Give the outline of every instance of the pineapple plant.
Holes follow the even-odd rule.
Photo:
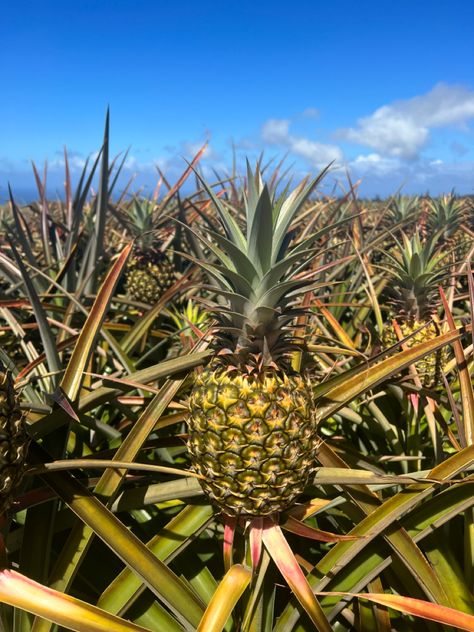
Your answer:
[[[397,242],[397,248],[386,254],[386,262],[389,280],[387,288],[390,317],[397,323],[385,327],[381,336],[383,346],[388,347],[398,343],[400,334],[406,341],[407,346],[412,346],[433,338],[441,333],[437,315],[438,307],[436,297],[438,293],[438,286],[446,271],[440,264],[445,255],[436,249],[436,239],[422,242],[417,231],[411,239],[402,232],[403,243]],[[441,369],[446,362],[448,352],[445,347],[417,362],[415,366],[424,386],[431,387],[437,383]],[[397,325],[400,331],[397,335]]]
[[[136,239],[136,245],[127,267],[125,277],[125,287],[128,294],[135,300],[150,304],[156,303],[165,291],[174,283],[176,276],[175,266],[163,247],[164,240],[167,239],[166,233],[163,229],[163,219],[160,215],[160,210],[154,202],[147,200],[140,200],[135,197],[128,212],[117,215],[119,219]],[[160,227],[162,228],[161,233],[164,239],[158,239],[156,231]]]
[[[190,350],[198,338],[202,335],[200,332],[205,332],[209,327],[212,319],[205,309],[198,303],[190,298],[185,305],[181,306],[181,308],[173,307],[169,310],[168,314],[172,322],[173,329],[173,333],[178,335],[179,339],[178,350],[181,353],[183,349]]]
[[[126,291],[132,298],[138,301],[150,304],[156,303],[162,295],[173,283],[175,279],[175,270],[173,264],[167,255],[156,245],[146,245],[146,240],[142,240],[140,245],[133,254],[127,268],[126,275]]]
[[[433,199],[429,200],[427,222],[430,233],[438,237],[439,245],[445,250],[445,260],[460,262],[465,259],[473,245],[473,240],[470,234],[463,230],[463,225],[467,219],[467,209],[465,200],[456,198],[453,192],[451,194],[442,196],[438,199]]]
[[[189,400],[188,428],[189,434],[188,446],[193,467],[206,494],[225,516],[255,518],[275,515],[291,506],[306,487],[314,470],[318,438],[310,375],[296,371],[292,365],[292,352],[299,347],[291,328],[296,314],[295,298],[312,283],[312,277],[301,273],[316,254],[317,233],[292,246],[291,222],[323,175],[309,183],[303,182],[286,198],[287,189],[280,197],[263,182],[258,167],[254,173],[249,173],[247,193],[245,197],[245,228],[241,230],[228,206],[207,189],[212,198],[225,234],[209,231],[201,237],[220,263],[199,262],[218,285],[217,293],[226,304],[215,304],[216,327],[214,341],[216,353],[213,360],[202,372],[196,374]]]
[[[23,423],[23,418],[15,390],[11,373],[0,364],[0,517],[8,507],[13,490],[20,481],[26,456],[28,444],[26,432]]]
[[[420,211],[419,196],[408,196],[399,194],[392,199],[389,208],[389,216],[393,224],[412,225],[418,218]]]

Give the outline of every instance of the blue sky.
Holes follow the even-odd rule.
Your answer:
[[[137,173],[137,184],[153,189],[158,164],[172,180],[184,169],[184,162],[207,138],[210,142],[203,166],[224,171],[229,167],[234,143],[241,165],[245,155],[287,156],[298,175],[316,171],[332,159],[336,165],[327,186],[346,187],[346,169],[354,182],[361,179],[361,195],[390,195],[403,185],[403,191],[437,193],[455,188],[459,193],[474,193],[474,2],[470,0],[416,0],[263,2],[123,0],[89,0],[28,2],[21,0],[2,7],[2,47],[0,65],[3,89],[0,104],[0,197],[4,197],[8,180],[20,196],[27,196],[34,186],[30,163],[48,161],[50,193],[61,186],[63,178],[62,148],[67,145],[76,174],[87,156],[99,149],[106,107],[110,104],[112,154],[130,148],[125,175]]]

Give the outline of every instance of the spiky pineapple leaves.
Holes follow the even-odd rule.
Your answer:
[[[224,628],[236,604],[251,581],[252,574],[250,570],[242,565],[237,564],[230,567],[226,574],[219,584],[201,620],[196,632],[221,632]]]
[[[202,530],[209,524],[213,517],[213,509],[208,505],[191,505],[186,507],[168,522],[163,529],[154,536],[147,544],[147,548],[162,562],[168,563],[191,544]],[[102,594],[98,601],[98,606],[109,612],[116,614],[125,612],[141,593],[142,589],[142,583],[140,579],[128,566],[117,576]]]
[[[298,600],[309,616],[319,632],[331,632],[332,628],[327,619],[309,584],[279,526],[271,519],[271,518],[264,520],[262,532],[262,540],[266,548],[286,581]]]
[[[467,366],[465,353],[461,342],[459,339],[453,342],[453,347],[459,374],[462,407],[463,413],[463,438],[468,446],[474,444],[474,392],[470,373]],[[440,287],[440,293],[448,324],[451,331],[456,331],[456,325],[443,289]]]
[[[62,589],[67,588],[82,562],[93,535],[98,530],[94,528],[94,517],[97,513],[96,498],[86,495],[81,501],[81,513],[76,512],[83,521],[75,524],[69,536],[68,545],[60,555],[52,574],[51,581],[59,583]],[[181,380],[168,380],[162,387],[142,413],[136,423],[114,455],[114,461],[135,459],[140,449],[180,386]],[[117,613],[128,603],[133,603],[142,583],[138,577],[126,569],[109,588],[102,607]],[[104,499],[109,498],[109,506],[115,496],[126,471],[108,468],[101,477],[94,491]],[[101,520],[101,538],[119,555],[116,545],[116,525],[114,516],[104,507],[105,513]],[[138,574],[147,573],[147,563],[142,554],[136,552],[134,565],[130,564],[130,568],[138,569]],[[168,361],[168,365],[179,365],[183,358]],[[128,547],[133,553],[134,543],[129,541]],[[43,626],[37,631],[45,632],[50,629]],[[173,528],[179,532],[178,523],[173,523]],[[194,520],[193,527],[199,528]],[[201,513],[196,509],[193,515]],[[164,376],[170,374],[165,369]],[[127,599],[123,601],[125,595],[130,595]],[[56,480],[60,483],[59,476]],[[160,549],[158,544],[157,554]]]
[[[273,252],[273,231],[271,228],[274,223],[272,202],[268,186],[264,185],[257,202],[253,215],[252,221],[247,220],[247,228],[248,232],[247,243],[247,250],[249,259],[257,265],[260,275],[264,275],[269,269],[271,265]]]
[[[142,581],[171,610],[186,630],[193,630],[200,620],[204,609],[200,600],[181,579],[153,554],[140,539],[136,536],[94,496],[70,475],[64,472],[49,472],[41,476],[45,481],[83,522],[121,559],[138,574]]]
[[[97,607],[38,583],[12,570],[2,569],[0,573],[0,600],[4,603],[34,614],[75,632],[111,632],[146,632],[145,628],[124,620]]]
[[[455,330],[441,335],[397,353],[379,362],[373,360],[369,363],[360,365],[314,387],[314,393],[318,402],[317,417],[320,422],[335,412],[342,406],[368,390],[376,386],[393,375],[406,368],[418,360],[444,346],[451,343],[460,338],[462,332]]]
[[[218,263],[185,255],[209,274],[217,283],[219,288],[212,288],[231,302],[233,312],[249,315],[254,314],[258,322],[257,309],[274,309],[278,305],[281,309],[312,283],[312,277],[295,278],[318,253],[315,243],[327,231],[328,227],[316,232],[290,249],[292,238],[290,227],[296,215],[329,168],[324,170],[308,184],[304,180],[287,198],[288,184],[277,199],[275,191],[262,182],[259,167],[253,173],[247,164],[248,175],[247,190],[244,190],[245,214],[244,219],[245,235],[234,216],[238,216],[238,211],[216,195],[210,186],[201,178],[202,185],[212,200],[225,235],[219,234],[216,230],[196,231],[189,226],[182,224],[212,252]],[[238,295],[232,299],[232,294]]]
[[[311,527],[290,515],[286,519],[282,526],[282,528],[299,536],[322,542],[333,543],[337,542],[357,539],[358,536],[348,535],[341,535],[325,531]]]
[[[253,517],[246,521],[245,531],[248,537],[249,558],[256,580],[253,584],[247,607],[246,620],[251,618],[258,599],[258,594],[262,587],[263,576],[269,564],[262,562],[264,549],[274,562],[292,591],[315,625],[317,630],[328,632],[331,628],[295,556],[274,517]],[[324,542],[334,542],[354,539],[355,536],[340,536],[309,527],[291,516],[287,516],[283,527],[301,536]],[[233,550],[235,533],[238,522],[234,517],[224,516],[224,565],[227,572],[226,578],[236,566],[233,561]],[[226,610],[227,617],[232,610]]]
[[[458,329],[396,354],[371,366],[360,366],[314,388],[317,401],[317,415],[320,422],[335,412],[343,405],[425,355],[448,343],[452,343],[460,338]],[[373,507],[370,516],[361,522],[350,535],[359,537],[354,542],[342,541],[327,554],[318,568],[323,574],[338,568],[338,555],[340,569],[355,557],[356,551],[363,551],[369,543],[368,535],[378,533],[388,526],[387,519],[392,500],[392,522],[408,511],[431,493],[430,485],[419,487],[415,485],[411,495],[406,491],[387,501],[374,512]],[[438,472],[437,468],[429,475],[429,479],[438,480],[448,479],[466,470],[472,463],[472,451],[467,450],[451,458]],[[393,533],[389,538],[396,551],[405,557],[405,562],[416,575],[420,562],[410,538]],[[291,607],[280,620],[282,627],[297,619],[297,611]],[[429,592],[427,574],[422,572],[420,584]],[[329,581],[327,576],[322,584],[311,580],[311,588],[321,590],[320,586]],[[332,453],[328,446],[322,446],[328,454],[329,460],[323,459],[323,465],[331,464],[330,457]],[[433,575],[431,583],[435,592],[438,579]],[[366,523],[373,525],[367,529],[362,527]],[[338,477],[334,476],[333,483],[337,484]],[[286,629],[278,626],[278,630]],[[335,461],[332,466],[337,466]]]
[[[130,254],[133,244],[128,244],[121,253],[109,272],[98,294],[76,344],[60,385],[66,396],[73,402],[77,397],[83,377],[83,372],[104,319],[109,305],[123,269]]]
[[[354,597],[365,600],[414,616],[455,627],[470,632],[474,632],[474,616],[452,608],[410,597],[392,594],[363,593],[357,594],[341,593],[318,593],[322,595],[348,597]]]

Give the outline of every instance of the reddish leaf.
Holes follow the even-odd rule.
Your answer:
[[[310,539],[323,542],[335,542],[358,539],[358,536],[342,535],[336,534],[321,530],[311,527],[296,519],[290,516],[282,526],[285,530]]]
[[[224,567],[227,573],[229,571],[233,563],[233,546],[236,526],[237,522],[235,518],[230,516],[224,515],[224,536],[223,549]]]
[[[264,521],[262,536],[263,542],[270,555],[296,597],[311,619],[319,632],[332,632],[332,628],[327,619],[308,582],[282,532],[279,526],[278,527],[270,517]]]
[[[470,632],[474,632],[474,616],[455,609],[418,599],[397,595],[381,593],[359,594],[355,594],[338,592],[318,593],[318,594],[332,596],[349,596],[367,600],[396,610],[411,615],[416,616],[440,623],[453,626]]]
[[[262,548],[262,536],[263,518],[254,518],[250,523],[250,531],[249,535],[252,566],[253,569],[256,570],[258,566],[260,560]]]

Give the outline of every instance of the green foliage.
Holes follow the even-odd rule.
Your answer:
[[[176,184],[152,201],[113,196],[122,162],[108,159],[108,123],[102,148],[92,164],[88,161],[73,192],[66,154],[65,200],[52,201],[35,166],[38,202],[23,208],[13,198],[0,212],[0,375],[13,376],[30,442],[23,479],[0,503],[8,506],[1,521],[0,626],[12,632],[43,632],[69,630],[217,630],[236,631],[377,630],[474,629],[474,497],[472,490],[474,459],[474,408],[471,316],[474,284],[465,260],[444,266],[445,243],[438,220],[462,231],[465,218],[450,207],[466,208],[471,201],[448,197],[434,224],[426,212],[441,202],[418,199],[388,203],[358,200],[351,189],[343,199],[318,198],[316,178],[289,195],[279,171],[260,166],[254,177],[223,179],[185,195],[181,186],[198,164],[201,151]],[[243,303],[233,305],[238,318],[249,300],[270,308],[300,288],[282,288],[288,267],[307,282],[300,309],[294,311],[288,324],[310,344],[299,362],[310,368],[321,442],[316,452],[314,475],[294,504],[272,520],[228,521],[204,496],[186,450],[186,414],[192,370],[208,361],[217,328],[212,307],[226,296],[222,288],[206,283],[194,263],[196,248],[207,257],[207,271],[242,291]],[[123,279],[137,231],[117,218],[144,211],[144,232],[148,232],[148,211],[165,210],[150,223],[151,231],[169,230],[167,252],[184,254],[173,285],[152,305],[136,303],[125,295]],[[388,327],[394,309],[384,288],[395,281],[430,293],[429,302],[446,321],[438,334],[419,344],[404,343],[382,352],[377,335],[380,319]],[[449,344],[455,350],[443,371],[443,380],[427,389],[416,376],[417,362]],[[265,248],[265,221],[276,228],[275,240]],[[396,248],[385,261],[376,260],[377,247]],[[421,231],[414,233],[411,215],[424,218]],[[91,192],[95,177],[99,177],[98,195]],[[444,287],[443,301],[438,300],[438,284]],[[243,272],[232,277],[234,261]],[[0,410],[2,442],[6,427]],[[291,229],[291,250],[284,236]],[[201,237],[207,231],[216,241]]]

